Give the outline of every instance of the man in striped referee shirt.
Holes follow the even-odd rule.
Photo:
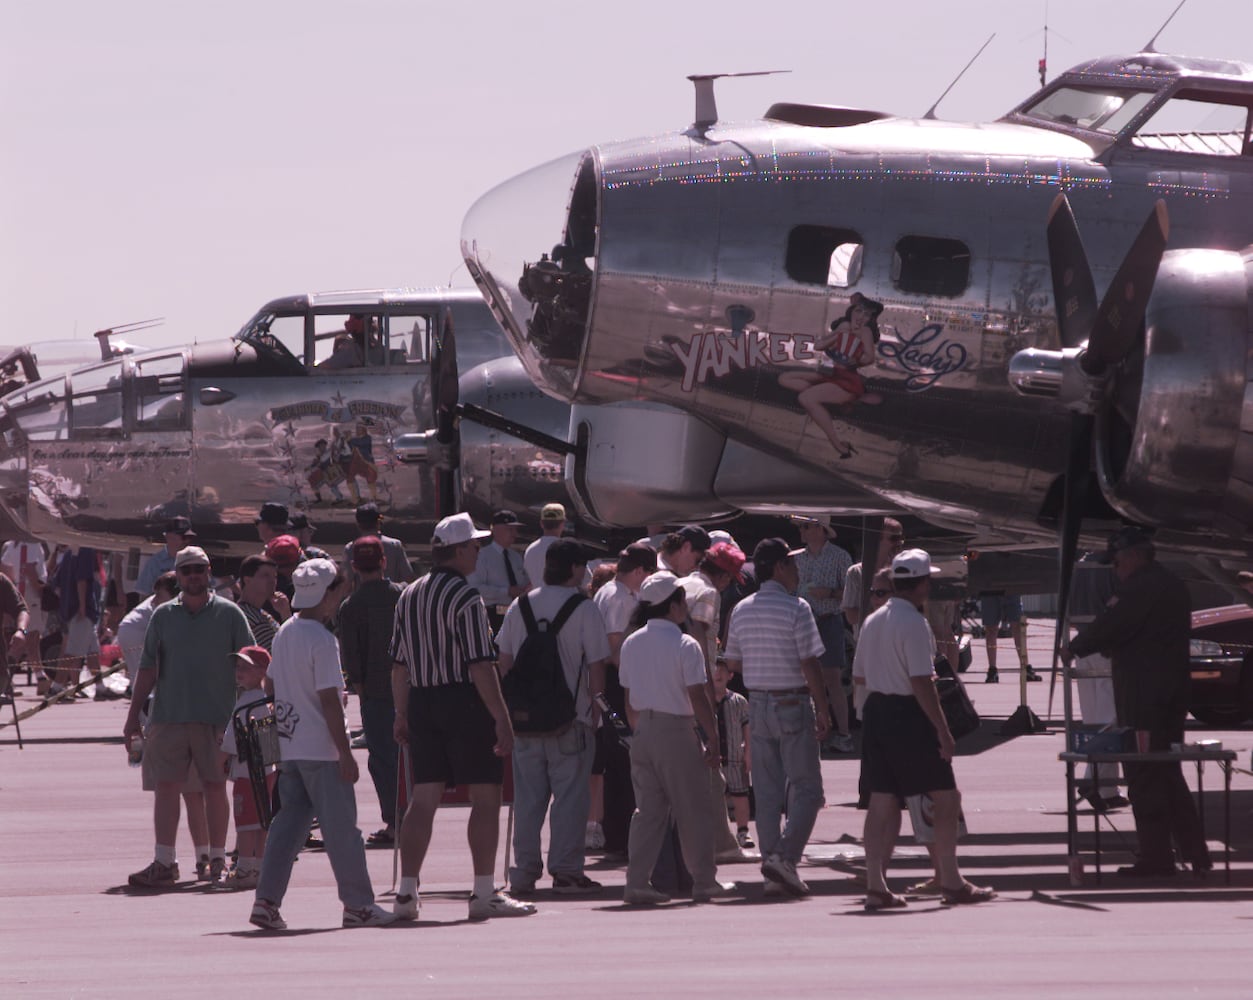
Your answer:
[[[491,534],[476,528],[469,514],[461,513],[440,520],[432,537],[432,571],[405,588],[398,601],[391,648],[396,743],[409,745],[412,766],[413,792],[400,828],[401,877],[393,910],[399,917],[416,920],[419,912],[418,885],[420,869],[429,845],[434,816],[447,783],[467,786],[471,807],[467,830],[475,875],[469,906],[470,920],[533,914],[536,908],[494,891],[493,874],[498,843],[503,759],[512,753],[514,735],[495,664],[496,656],[485,603],[466,578],[476,570],[480,541]]]

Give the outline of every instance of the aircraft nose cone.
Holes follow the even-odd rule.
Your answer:
[[[462,254],[470,271],[533,380],[556,395],[567,397],[574,391],[575,374],[585,338],[591,301],[596,249],[596,187],[594,162],[590,154],[577,153],[554,160],[505,182],[481,197],[468,212],[462,225]]]

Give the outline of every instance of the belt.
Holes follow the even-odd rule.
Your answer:
[[[750,695],[754,694],[769,695],[806,695],[810,693],[808,686],[780,689],[749,689]]]

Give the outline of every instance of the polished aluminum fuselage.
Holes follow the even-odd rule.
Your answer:
[[[884,118],[829,129],[767,120],[670,133],[645,140],[594,147],[579,162],[564,227],[534,241],[537,248],[571,237],[581,218],[596,216],[585,334],[576,355],[556,362],[532,331],[532,306],[476,246],[478,217],[468,216],[462,248],[524,362],[541,387],[591,413],[598,404],[642,401],[669,406],[701,423],[710,507],[733,478],[739,486],[735,507],[772,510],[781,504],[774,467],[786,461],[809,478],[791,487],[794,507],[901,510],[978,535],[1012,534],[1051,539],[1053,528],[1041,523],[1066,460],[1070,416],[1062,405],[1017,395],[1006,378],[1010,359],[1024,347],[1059,348],[1044,222],[1059,191],[1069,195],[1101,295],[1156,200],[1167,202],[1171,224],[1169,247],[1239,252],[1253,244],[1253,156],[1203,156],[1120,146],[1010,120],[984,125]],[[831,413],[853,453],[845,458],[779,380],[781,375],[818,370],[814,342],[843,316],[854,292],[883,303],[873,365],[860,369],[867,395]],[[860,277],[845,287],[799,281],[788,270],[789,235],[801,225],[853,232],[862,242]],[[969,280],[961,290],[944,294],[901,290],[897,242],[910,235],[959,242],[969,248]],[[1214,540],[1207,523],[1190,542],[1213,551],[1246,544],[1242,527]],[[761,456],[760,504],[747,495],[743,462]],[[1186,364],[1165,365],[1156,378],[1188,380],[1194,391],[1208,391]],[[1242,364],[1235,377],[1246,385],[1253,369]],[[1201,420],[1186,433],[1204,436]],[[1185,332],[1203,340],[1204,325]]]
[[[18,528],[46,541],[116,550],[160,539],[160,524],[171,516],[188,516],[209,554],[243,556],[259,550],[255,519],[262,503],[273,500],[307,513],[317,528],[313,543],[334,548],[357,536],[354,513],[357,502],[375,501],[386,519],[385,531],[411,544],[425,544],[438,516],[433,465],[404,447],[406,441],[427,439],[431,425],[429,343],[412,352],[392,351],[387,364],[334,370],[296,363],[241,336],[233,340],[128,356],[29,386],[6,398],[8,422],[0,465],[0,503]],[[472,292],[431,291],[300,296],[268,303],[257,317],[308,319],[329,311],[368,310],[406,326],[419,316],[437,339],[450,319],[455,322],[463,356],[462,398],[527,421],[550,434],[565,433],[568,407],[540,394],[506,347],[479,296]],[[464,485],[460,500],[480,521],[504,506],[527,518],[546,501],[565,498],[558,475],[562,458],[495,431],[474,427],[463,436]],[[317,442],[341,443],[341,454],[316,473]]]

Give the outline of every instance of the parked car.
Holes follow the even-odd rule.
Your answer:
[[[1193,611],[1190,647],[1190,666],[1192,683],[1190,712],[1200,722],[1211,725],[1236,726],[1253,719],[1253,607],[1242,604]]]

